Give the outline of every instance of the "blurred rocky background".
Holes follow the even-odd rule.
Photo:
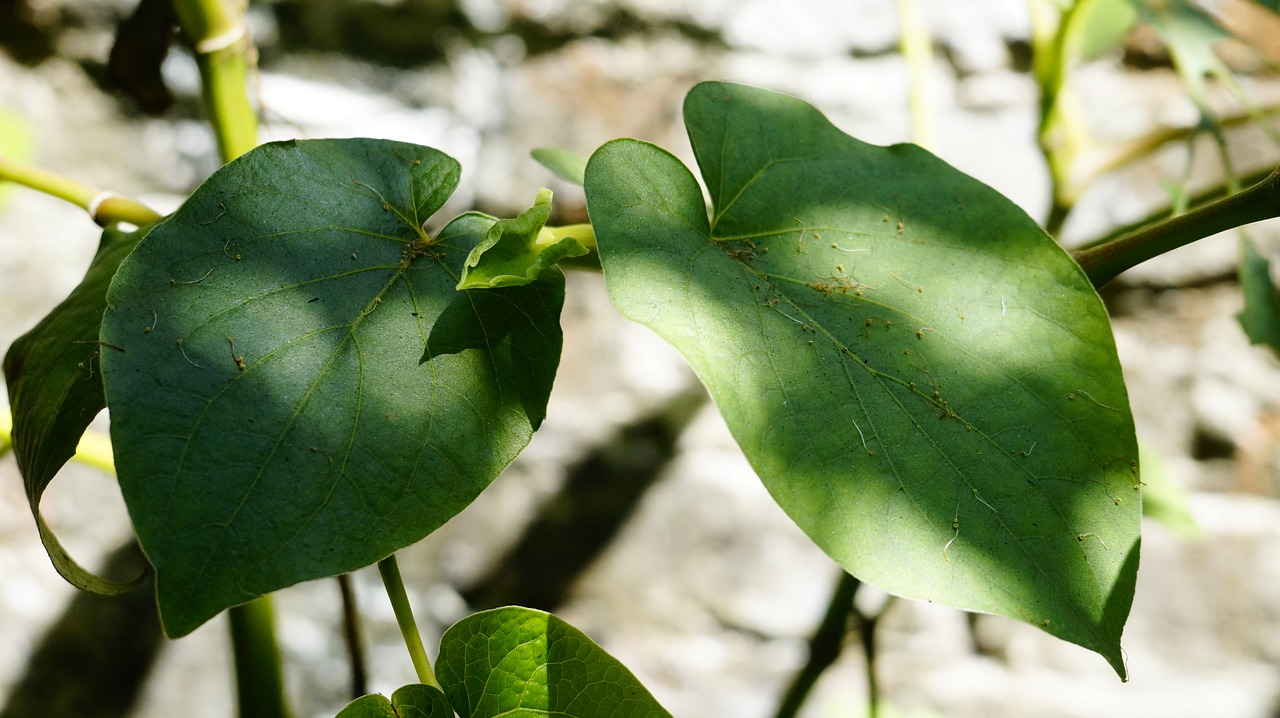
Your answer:
[[[768,717],[807,656],[806,641],[821,617],[838,573],[767,497],[681,359],[646,330],[622,320],[607,301],[598,274],[571,274],[564,357],[548,420],[524,455],[471,508],[400,558],[429,647],[444,628],[473,608],[515,602],[555,610],[622,659],[675,716]],[[883,144],[911,140],[907,67],[898,51],[899,25],[894,0],[270,0],[250,7],[264,138],[374,136],[434,145],[462,161],[463,185],[449,207],[506,215],[526,207],[542,185],[556,190],[558,222],[584,220],[582,191],[558,181],[528,157],[532,148],[558,145],[584,154],[619,135],[652,140],[692,162],[679,117],[683,94],[700,79],[734,80],[797,94],[861,140]],[[1147,522],[1137,596],[1125,641],[1132,680],[1122,685],[1102,659],[1019,623],[903,601],[890,603],[879,622],[877,671],[888,716],[1128,716],[1257,718],[1280,715],[1280,369],[1275,355],[1249,345],[1238,325],[1237,237],[1223,235],[1173,253],[1126,275],[1105,291],[1144,449],[1144,470],[1186,490],[1196,535]],[[195,63],[176,49],[152,77],[109,62],[116,31],[136,10],[132,0],[0,0],[0,142],[55,171],[171,209],[218,165],[213,140],[202,118]],[[147,608],[75,597],[42,552],[13,461],[0,465],[0,716],[55,716],[75,699],[57,669],[78,666],[58,646],[95,644],[114,673],[86,661],[77,689],[91,698],[75,715],[225,717],[234,710],[226,624],[220,618],[178,642],[158,641]],[[1030,22],[1023,0],[927,0],[920,3],[936,49],[926,80],[938,131],[935,152],[1043,219],[1051,206],[1046,169],[1036,143],[1038,95],[1028,69]],[[10,188],[0,209],[0,347],[27,330],[78,282],[96,246],[97,230],[80,211],[27,190]],[[1198,116],[1160,47],[1138,33],[1118,52],[1079,68],[1076,78],[1089,124],[1103,137],[1194,125]],[[290,697],[299,716],[332,716],[350,697],[338,585],[322,580],[282,591],[276,603]],[[1170,186],[1214,186],[1224,176],[1212,146],[1175,144],[1090,185],[1062,232],[1065,244],[1082,242],[1167,204]],[[75,556],[89,566],[130,562],[128,517],[111,478],[71,465],[49,488],[43,511]],[[353,577],[370,661],[370,690],[386,693],[415,679],[375,570]],[[801,712],[811,718],[861,715],[867,697],[863,654],[853,638]],[[1264,64],[1229,42],[1220,48],[1260,108],[1275,104],[1280,84]],[[1277,163],[1280,152],[1267,134],[1248,122],[1228,137],[1241,171]],[[1275,226],[1248,230],[1274,260],[1280,249]],[[885,600],[866,588],[857,597],[861,612],[877,613]],[[163,32],[140,15],[140,39]]]

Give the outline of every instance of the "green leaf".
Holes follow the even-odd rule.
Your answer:
[[[1186,489],[1175,481],[1166,468],[1160,455],[1148,446],[1142,445],[1140,449],[1140,461],[1142,468],[1143,490],[1143,515],[1160,523],[1185,538],[1196,538],[1204,533],[1191,513],[1189,495]]]
[[[1066,25],[1062,51],[1068,56],[1062,60],[1068,62],[1077,57],[1084,60],[1092,60],[1120,46],[1135,22],[1137,15],[1135,8],[1128,0],[1080,0],[1075,2],[1064,18]]]
[[[1245,304],[1244,308],[1236,317],[1252,343],[1268,346],[1280,355],[1280,292],[1270,275],[1270,262],[1258,252],[1253,242],[1246,238],[1242,238],[1242,260],[1239,276]]]
[[[365,695],[351,702],[335,718],[454,718],[455,714],[451,708],[445,695],[438,689],[432,686],[416,684],[401,687],[394,692],[390,700],[381,695]]]
[[[1013,203],[916,146],[873,147],[843,134],[812,107],[794,98],[738,85],[708,83],[694,87],[685,102],[685,121],[712,201],[710,218],[697,181],[673,155],[646,143],[619,139],[598,150],[588,166],[586,192],[610,297],[625,315],[654,329],[683,353],[708,388],[740,446],[775,499],[813,540],[852,574],[895,594],[1018,618],[1100,653],[1123,675],[1120,638],[1133,596],[1139,541],[1138,452],[1127,398],[1105,309],[1080,268]]]
[[[421,228],[457,186],[457,162],[432,148],[376,140],[325,140],[266,144],[216,172],[171,218],[156,226],[120,269],[109,294],[102,339],[121,348],[103,362],[120,483],[141,543],[157,572],[157,597],[165,630],[182,636],[221,610],[296,582],[356,570],[421,539],[470,503],[521,450],[542,420],[559,356],[563,276],[553,271],[534,284],[472,293],[455,291],[465,255],[483,238],[484,223],[459,224],[433,240]]]
[[[534,149],[530,154],[534,159],[561,179],[580,186],[584,185],[584,176],[588,158],[566,149],[550,147]]]
[[[1231,73],[1214,51],[1214,44],[1230,36],[1205,11],[1188,0],[1171,0],[1155,3],[1144,0],[1127,0],[1136,12],[1139,19],[1153,28],[1167,48],[1188,93],[1201,112],[1201,124],[1207,127],[1217,127],[1208,108],[1205,81],[1207,74],[1229,79]]]
[[[525,285],[535,281],[545,272],[553,269],[561,259],[586,255],[590,250],[571,237],[560,237],[543,230],[551,208],[551,191],[543,189],[536,198],[534,206],[516,218],[492,221],[480,243],[473,248],[464,264],[463,274],[457,285],[458,290],[477,289]]]
[[[458,622],[444,633],[435,671],[450,702],[463,718],[540,718],[549,714],[566,718],[670,718],[668,714],[625,667],[576,628],[545,612],[517,607],[507,607],[476,613]]]
[[[13,417],[13,449],[42,542],[56,569],[67,581],[84,590],[111,596],[137,588],[143,576],[122,583],[101,578],[74,562],[40,515],[39,506],[44,491],[62,466],[75,454],[78,442],[91,422],[105,406],[100,368],[104,353],[115,353],[118,348],[98,343],[109,284],[123,259],[134,249],[142,235],[109,228],[103,233],[97,253],[81,283],[33,329],[16,340],[5,356],[3,365]]]

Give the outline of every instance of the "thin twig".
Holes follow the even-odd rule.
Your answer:
[[[794,718],[823,672],[837,660],[842,650],[844,639],[848,631],[850,617],[854,612],[853,600],[860,585],[860,581],[847,573],[842,573],[823,618],[808,643],[809,660],[796,674],[785,692],[775,716],[779,718]]]
[[[351,697],[354,699],[367,694],[367,662],[361,635],[361,624],[350,574],[342,574],[337,577],[342,599],[344,637],[348,654],[351,673]]]

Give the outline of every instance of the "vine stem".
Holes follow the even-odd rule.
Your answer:
[[[350,665],[352,700],[367,693],[367,669],[365,653],[361,639],[361,626],[351,574],[339,574],[338,581],[342,601],[344,637],[347,645]]]
[[[794,718],[823,672],[835,662],[841,653],[844,640],[849,628],[850,618],[854,611],[854,598],[860,585],[860,581],[847,573],[842,572],[823,618],[808,642],[809,660],[795,676],[786,690],[774,718]]]
[[[71,203],[87,211],[92,219],[101,226],[125,222],[141,227],[148,226],[160,220],[162,216],[150,208],[135,200],[89,186],[33,164],[0,154],[0,181],[10,181]]]
[[[1280,216],[1280,167],[1262,181],[1242,191],[1205,205],[1185,214],[1137,229],[1110,241],[1076,251],[1073,256],[1095,287],[1101,287],[1129,268],[1177,248],[1223,231],[1255,222]]]
[[[275,718],[288,715],[282,690],[281,661],[278,646],[275,640],[273,608],[269,595],[228,610],[232,641],[240,718]]]
[[[201,75],[202,94],[217,143],[221,160],[225,164],[257,146],[257,117],[247,93],[250,46],[242,0],[172,0],[182,33],[194,52]],[[237,677],[248,671],[260,671],[260,678],[250,683],[238,682],[241,717],[252,715],[276,718],[287,715],[284,694],[282,668],[269,597],[262,597],[250,603],[229,609]],[[262,704],[266,709],[245,712],[250,704]],[[253,630],[236,630],[240,624]]]
[[[401,632],[419,680],[423,684],[440,688],[428,657],[414,618],[395,555],[393,554],[377,564]]]
[[[928,76],[932,62],[932,42],[928,27],[915,0],[898,0],[897,7],[901,29],[899,47],[909,69],[909,102],[912,127],[912,141],[925,148],[935,152],[937,144],[935,116],[930,99]]]
[[[201,73],[202,94],[217,141],[222,162],[229,162],[257,145],[257,117],[246,90],[250,65],[251,47],[242,4],[231,0],[173,0],[181,28],[195,55]]]

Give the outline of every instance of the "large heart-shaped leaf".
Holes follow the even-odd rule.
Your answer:
[[[1138,455],[1127,397],[1104,307],[1079,267],[1013,203],[916,146],[870,146],[840,132],[813,108],[797,99],[743,86],[709,83],[694,87],[685,103],[686,123],[711,200],[710,216],[695,177],[669,153],[646,143],[618,139],[597,151],[587,167],[586,192],[610,296],[624,314],[655,329],[682,352],[709,389],[740,446],[776,500],[814,541],[854,575],[900,595],[1016,617],[1102,654],[1123,675],[1120,637],[1133,595],[1139,545]]]
[[[558,318],[563,299],[563,276],[553,272],[531,285],[472,292],[455,291],[464,258],[496,220],[467,214],[432,239],[422,226],[455,189],[459,171],[456,161],[430,148],[375,140],[325,140],[266,144],[215,173],[170,219],[155,227],[121,268],[109,292],[102,340],[120,348],[102,361],[121,486],[143,548],[157,570],[157,596],[167,633],[181,636],[221,610],[290,584],[366,566],[423,537],[467,505],[521,450],[543,418],[562,343]]]
[[[506,607],[470,615],[447,630],[441,639],[441,649],[436,668],[438,678],[455,711],[464,718],[532,718],[551,715],[566,718],[671,718],[628,669],[577,629],[550,614],[528,608]]]
[[[98,251],[80,285],[30,331],[15,341],[6,354],[3,367],[13,416],[13,448],[39,534],[55,568],[68,581],[81,589],[110,596],[137,588],[143,577],[121,582],[104,579],[81,567],[65,550],[38,510],[42,495],[60,468],[74,455],[82,434],[105,405],[99,368],[102,354],[116,349],[98,342],[109,284],[123,259],[134,249],[143,233],[108,228],[103,232]]]

